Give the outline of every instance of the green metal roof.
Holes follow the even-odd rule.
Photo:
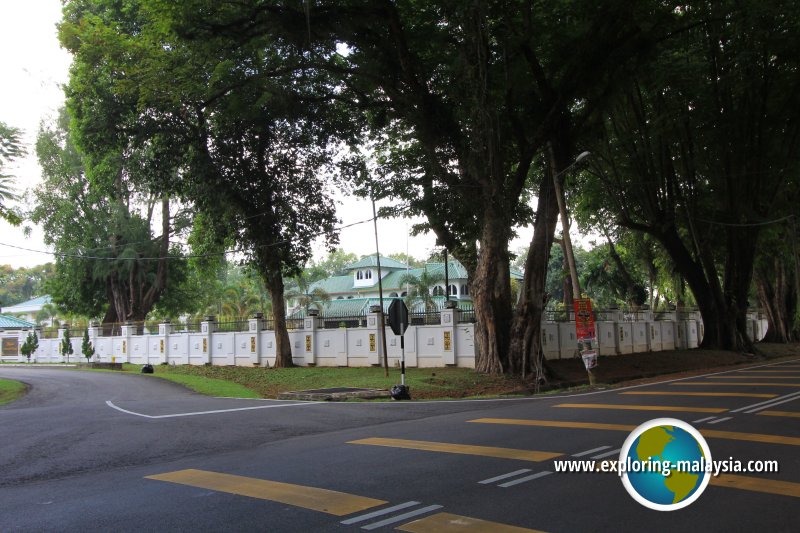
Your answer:
[[[353,282],[353,275],[344,275],[342,276],[335,276],[314,282],[310,287],[311,290],[318,288],[325,290],[328,294],[333,295],[344,293],[350,293],[354,291]]]
[[[362,268],[377,267],[377,256],[374,254],[363,258],[357,262],[349,265],[344,268],[347,270],[354,270]],[[400,262],[384,256],[380,256],[380,260],[381,268],[394,269],[406,269],[406,265]]]
[[[3,314],[4,315],[0,315],[0,329],[23,329],[34,328],[36,324],[11,316]]]
[[[43,306],[52,303],[51,296],[45,295],[11,306],[3,307],[3,311],[7,313],[22,313],[35,312],[41,310]]]

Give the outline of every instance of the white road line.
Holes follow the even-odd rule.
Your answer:
[[[500,487],[505,488],[509,487],[543,477],[554,473],[550,471],[544,471],[532,475],[521,478],[498,485]]]
[[[124,409],[115,405],[110,401],[105,401],[108,406],[121,412],[150,419],[158,419],[182,417],[195,416],[213,414],[252,410],[266,409],[288,407],[306,406],[313,405],[320,405],[325,404],[322,402],[303,402],[288,404],[257,406],[239,408],[215,410],[207,411],[169,414],[163,415],[148,415]]]
[[[378,403],[368,402],[351,403],[347,402],[341,404],[349,407],[362,406],[381,407],[391,405],[401,406],[405,405],[410,406],[425,404],[437,404],[444,405],[456,403],[471,403],[536,401],[589,396],[612,393],[682,381],[742,371],[737,369],[679,378],[642,384],[583,393],[527,397],[486,399],[456,400],[437,400],[402,402],[382,402]],[[162,415],[154,416],[138,413],[120,408],[107,401],[109,406],[119,411],[136,416],[154,419],[187,416],[193,416],[203,414],[210,414],[271,407],[282,407],[314,404],[339,405],[339,403],[323,402],[302,402],[295,404],[290,404],[239,409],[222,410],[194,413],[184,413],[172,415]],[[800,359],[753,366],[749,369],[779,366],[787,363],[800,362]],[[755,406],[751,405],[741,410]]]
[[[362,527],[362,529],[369,530],[377,529],[378,528],[401,521],[442,508],[442,505],[432,505],[419,509],[377,522]]]
[[[716,416],[709,416],[711,417],[706,417],[701,419],[695,420],[691,423],[695,424],[705,422],[712,420],[716,418]]]
[[[612,447],[609,445],[605,445],[607,446],[602,446],[589,450],[578,453],[571,455],[574,457],[581,457],[610,448]]]
[[[788,398],[793,399],[800,397],[800,392],[794,392],[789,394],[788,394],[774,398],[764,401],[752,404],[730,411],[732,413],[736,413],[744,411],[750,412],[749,409],[759,408],[761,406],[768,407],[775,403]]]
[[[591,457],[591,459],[600,459],[618,454],[621,450],[621,448],[617,449]]]
[[[730,420],[734,417],[725,417],[721,418],[708,422],[708,424],[716,424],[729,420]]]
[[[516,471],[505,474],[484,480],[477,482],[480,484],[489,484],[505,479],[529,472],[532,470],[530,469],[521,469]]]
[[[372,512],[352,518],[339,522],[342,524],[347,525],[351,525],[359,522],[364,521],[396,511],[419,505],[421,502],[414,501],[410,501],[377,511]]]
[[[795,395],[793,397],[779,401],[774,401],[771,403],[744,412],[749,414],[766,409],[779,405],[791,402],[800,399],[800,395]]]

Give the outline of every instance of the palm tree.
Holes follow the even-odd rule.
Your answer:
[[[252,293],[249,288],[242,284],[227,287],[223,292],[223,298],[219,305],[220,312],[223,316],[230,317],[236,320],[241,320],[246,318],[256,311],[260,302],[258,295]]]
[[[442,280],[442,276],[435,274],[430,274],[426,267],[419,276],[407,274],[399,281],[401,285],[409,284],[410,290],[405,300],[407,306],[412,310],[414,303],[421,302],[424,306],[427,313],[435,312],[437,308],[436,304],[432,296],[433,291]]]
[[[36,313],[35,321],[41,326],[53,327],[54,321],[60,314],[57,306],[51,303],[46,303],[48,304],[43,305],[42,309]]]
[[[317,310],[321,310],[323,303],[329,302],[331,298],[328,292],[324,289],[320,287],[313,287],[314,282],[308,280],[304,273],[300,273],[292,278],[292,284],[285,293],[285,297],[287,301],[296,300],[298,303],[298,307],[303,308],[307,313],[311,307],[315,307]]]

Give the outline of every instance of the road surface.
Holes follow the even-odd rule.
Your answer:
[[[32,386],[28,396],[0,410],[0,531],[433,531],[693,531],[797,531],[800,520],[800,364],[799,360],[734,369],[726,372],[591,393],[483,401],[363,403],[321,403],[209,398],[151,376],[36,368],[0,368],[0,377],[20,380]],[[630,497],[616,473],[555,473],[555,461],[574,459],[600,461],[615,458],[631,430],[645,421],[670,416],[690,423],[705,436],[714,459],[778,460],[780,472],[729,474],[716,477],[695,503],[678,511],[660,512],[645,508]]]

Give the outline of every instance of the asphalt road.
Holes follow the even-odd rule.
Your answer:
[[[0,377],[20,380],[32,386],[28,396],[0,410],[0,531],[493,531],[643,531],[711,531],[800,531],[800,360],[672,381],[586,394],[513,400],[381,403],[313,403],[207,398],[153,377],[53,369],[1,368]],[[716,477],[695,503],[679,511],[661,512],[645,508],[631,498],[615,473],[554,473],[555,459],[615,459],[632,428],[659,416],[687,421],[704,433],[714,459],[778,460],[779,473],[746,473]]]

